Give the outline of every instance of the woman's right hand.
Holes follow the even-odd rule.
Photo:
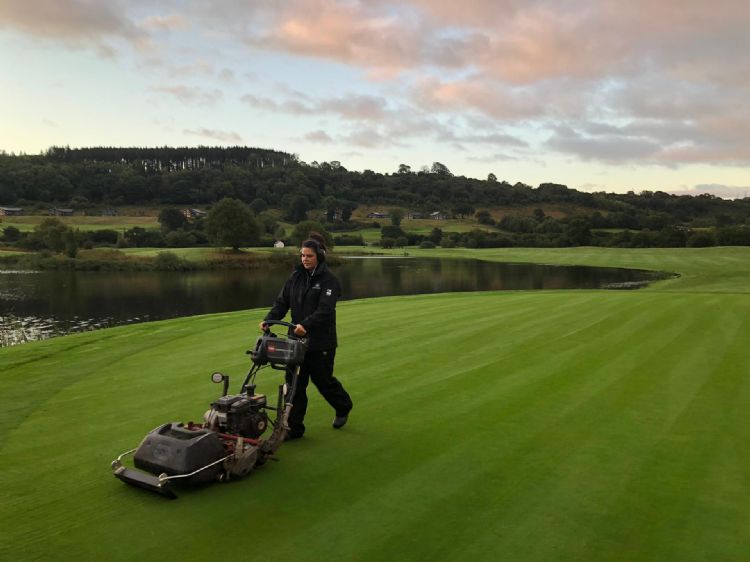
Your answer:
[[[264,320],[259,323],[259,328],[262,332],[266,332],[268,329],[268,325],[266,321]]]

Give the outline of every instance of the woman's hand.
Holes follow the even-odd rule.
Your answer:
[[[299,337],[305,336],[307,332],[305,328],[301,324],[297,324],[294,330],[294,334]]]
[[[259,328],[262,332],[266,332],[268,329],[268,325],[266,321],[264,320],[259,323]]]

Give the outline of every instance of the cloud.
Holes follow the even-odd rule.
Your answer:
[[[188,105],[196,105],[200,106],[207,105],[211,105],[222,99],[223,95],[221,91],[217,89],[209,90],[197,87],[192,87],[184,85],[176,85],[172,86],[159,86],[152,89],[157,92],[167,94]]]
[[[416,65],[419,60],[419,35],[405,32],[404,21],[388,14],[387,10],[372,9],[364,2],[338,2],[331,0],[302,0],[285,2],[276,13],[268,12],[271,20],[267,28],[244,35],[244,42],[256,48],[277,50],[304,56],[322,58],[370,68],[398,70]]]
[[[126,10],[117,1],[101,2],[82,0],[36,0],[32,2],[21,0],[1,0],[0,5],[0,28],[6,28],[41,39],[61,42],[73,47],[94,46],[99,52],[112,56],[114,52],[110,39],[124,39],[135,44],[147,41],[145,33],[134,24],[126,14]]]
[[[617,164],[626,162],[652,160],[658,153],[660,148],[657,143],[646,137],[639,137],[608,133],[596,135],[582,133],[566,126],[560,126],[545,143],[546,147],[561,152],[574,155],[585,161],[596,160]]]
[[[709,194],[726,199],[738,199],[750,197],[750,186],[735,186],[719,184],[699,184],[691,187],[666,191],[668,193],[678,195],[689,195],[693,196],[701,194]]]
[[[346,119],[372,121],[383,119],[389,112],[385,98],[377,96],[353,94],[344,96],[322,98],[317,100],[301,93],[292,91],[288,96],[278,100],[267,97],[250,94],[246,94],[241,97],[241,101],[253,107],[273,111],[301,115],[333,114]]]
[[[182,132],[187,135],[196,136],[207,138],[224,143],[233,144],[240,144],[244,141],[241,136],[235,132],[202,128],[200,129],[186,129]]]
[[[304,134],[304,139],[315,143],[328,144],[334,142],[334,139],[323,130],[318,130],[307,133],[305,136]]]
[[[240,101],[254,109],[298,116],[311,142],[347,142],[374,149],[399,143],[441,142],[448,149],[477,150],[516,156],[535,149],[555,151],[585,161],[600,161],[612,165],[646,164],[677,167],[687,163],[745,166],[750,164],[750,144],[745,140],[750,121],[750,39],[750,11],[745,0],[723,0],[717,4],[696,0],[629,1],[545,0],[285,0],[249,3],[244,0],[206,0],[201,3],[73,0],[0,0],[0,28],[74,48],[88,47],[111,56],[131,47],[137,68],[181,82],[200,77],[207,86],[161,85],[154,90],[193,106],[213,105],[224,98],[215,86],[252,81],[257,90],[245,92]],[[281,74],[289,61],[322,64],[321,88],[331,76],[347,75],[353,94],[317,95],[284,87],[264,92],[264,78]],[[234,64],[255,58],[274,62],[251,75]],[[326,126],[327,139],[321,136],[319,116],[335,117],[337,128]]]
[[[495,154],[480,156],[469,156],[467,159],[468,161],[481,163],[486,164],[494,164],[500,162],[516,161],[520,160],[517,157],[502,153],[495,153]]]
[[[396,138],[385,134],[374,128],[361,128],[342,136],[341,140],[346,144],[366,148],[375,149],[393,147],[401,147],[405,145]]]
[[[156,15],[147,17],[138,24],[143,28],[154,31],[183,31],[191,27],[188,21],[182,14],[172,14],[165,16]]]
[[[193,76],[198,75],[213,76],[215,72],[214,65],[209,61],[203,58],[198,58],[193,62],[175,67],[172,71],[172,74],[176,76]]]

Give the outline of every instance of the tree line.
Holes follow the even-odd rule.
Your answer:
[[[441,211],[457,217],[471,216],[482,208],[539,206],[550,204],[562,204],[599,212],[607,228],[641,228],[697,221],[703,226],[724,226],[744,223],[750,215],[750,199],[726,200],[711,195],[683,196],[648,190],[623,194],[581,192],[558,183],[543,183],[536,187],[499,180],[493,172],[484,180],[453,175],[446,165],[436,162],[417,171],[405,164],[398,165],[393,173],[347,170],[339,161],[303,163],[295,154],[249,147],[122,148],[108,147],[81,148],[53,147],[43,154],[34,156],[0,154],[0,206],[31,206],[58,205],[83,210],[104,206],[133,205],[182,205],[206,206],[225,198],[239,199],[257,210],[268,208],[282,209],[291,222],[300,222],[311,209],[322,209],[330,219],[347,220],[358,205],[395,206],[422,212]]]

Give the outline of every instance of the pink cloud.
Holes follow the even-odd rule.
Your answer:
[[[106,55],[111,55],[115,52],[107,40],[113,38],[125,39],[135,44],[144,43],[147,39],[145,35],[125,14],[121,6],[116,2],[101,2],[86,0],[37,0],[33,2],[18,0],[3,0],[0,4],[0,28],[7,28],[42,39],[62,42],[72,46],[93,46]]]
[[[414,97],[420,106],[440,111],[454,112],[459,111],[473,110],[493,118],[503,120],[513,120],[526,118],[544,113],[544,109],[535,98],[520,90],[516,91],[489,81],[473,79],[458,80],[450,82],[432,78],[426,78],[416,83],[413,90]]]
[[[418,64],[418,38],[410,33],[406,33],[402,22],[396,18],[370,10],[362,3],[345,3],[332,0],[311,0],[287,3],[269,28],[254,36],[246,37],[246,41],[253,46],[266,49],[271,48],[306,56],[313,56],[383,70],[397,71]]]
[[[327,144],[333,142],[333,138],[324,131],[322,130],[318,130],[307,133],[304,137],[304,139],[310,141],[317,143]]]

